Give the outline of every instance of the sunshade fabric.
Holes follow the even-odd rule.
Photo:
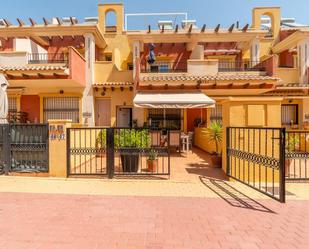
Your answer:
[[[7,123],[7,118],[6,120],[8,113],[8,98],[7,93],[6,91],[8,86],[8,82],[2,73],[1,75],[0,73],[0,124],[4,124]]]
[[[171,108],[199,108],[214,107],[215,101],[203,93],[197,92],[199,93],[137,93],[134,99],[134,104],[136,107],[155,108],[162,108],[166,109]]]

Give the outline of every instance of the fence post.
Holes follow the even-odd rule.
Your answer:
[[[3,142],[4,160],[4,171],[5,175],[8,175],[11,169],[11,141],[10,126],[9,124],[5,124],[3,128]]]
[[[229,157],[230,141],[230,128],[228,127],[226,127],[226,166],[227,164],[226,168],[226,172],[229,177],[230,175],[230,161]]]
[[[111,179],[114,177],[114,128],[107,128],[106,145],[106,150],[107,158],[106,156],[107,170],[108,178]]]
[[[280,167],[279,171],[280,177],[279,181],[280,187],[280,202],[285,203],[285,155],[285,148],[286,150],[285,141],[286,130],[287,129],[283,128],[281,129],[280,130]]]

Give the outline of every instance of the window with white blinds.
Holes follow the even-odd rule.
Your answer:
[[[9,97],[8,100],[9,112],[17,112],[17,98],[13,97]]]
[[[77,97],[47,97],[43,99],[43,108],[44,122],[46,122],[51,119],[71,120],[75,123],[79,123],[79,98]]]
[[[222,120],[222,105],[216,105],[215,108],[211,108],[210,111],[211,112],[210,115],[210,120],[213,122],[221,122]]]
[[[282,105],[281,110],[281,115],[282,125],[289,125],[298,124],[298,105],[294,105],[290,104],[292,105]]]

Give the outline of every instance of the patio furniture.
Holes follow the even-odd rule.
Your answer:
[[[188,132],[189,140],[189,148],[192,150],[194,142],[194,132],[190,131],[192,132]]]
[[[175,148],[180,152],[181,135],[180,131],[170,131],[169,136],[169,146],[173,148]]]
[[[182,147],[182,151],[185,151],[188,155],[189,150],[190,138],[190,136],[184,133],[182,133],[181,136]]]

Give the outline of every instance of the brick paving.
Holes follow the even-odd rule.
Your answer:
[[[146,248],[161,249],[224,248],[308,248],[309,242],[309,201],[291,200],[284,205],[272,200],[236,199],[232,202],[219,198],[173,197],[124,197],[51,194],[17,193],[0,193],[0,248],[9,249],[71,249],[118,248],[133,249]]]

